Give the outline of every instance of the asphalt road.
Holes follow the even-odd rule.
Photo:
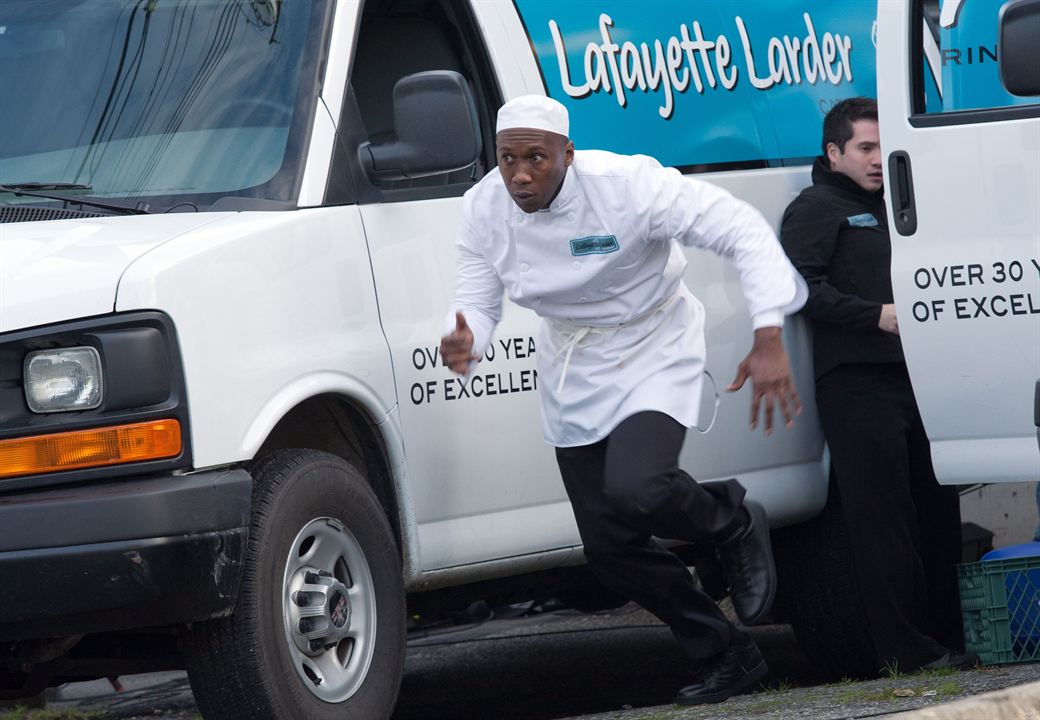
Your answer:
[[[768,720],[772,718],[840,719],[874,717],[1040,679],[1040,664],[961,673],[949,678],[905,678],[822,686],[796,645],[790,627],[779,625],[751,629],[770,666],[770,674],[759,692],[707,708],[682,711],[671,704],[677,688],[689,680],[685,664],[666,628],[632,605],[610,613],[586,615],[567,610],[444,628],[411,635],[400,700],[392,720],[576,720],[595,716],[598,720],[649,720],[717,718]],[[103,711],[109,718],[191,720],[198,716],[183,672],[122,678],[125,690],[117,694],[106,681],[66,686],[52,696],[52,705]]]
[[[667,629],[646,613],[631,605],[613,612],[589,615],[566,610],[533,617],[494,621],[478,626],[437,633],[427,638],[413,638],[395,720],[550,720],[631,707],[670,705],[678,688],[692,680],[687,664]],[[812,682],[812,670],[796,647],[788,626],[768,626],[755,629],[755,635],[772,669],[767,684]]]

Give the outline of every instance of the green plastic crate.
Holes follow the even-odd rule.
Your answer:
[[[1040,557],[1023,557],[965,564],[958,566],[960,597],[963,618],[966,649],[977,654],[984,664],[1004,664],[1040,660]]]

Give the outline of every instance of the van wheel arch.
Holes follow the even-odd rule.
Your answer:
[[[396,486],[383,437],[375,428],[374,415],[369,409],[350,398],[338,395],[324,394],[307,399],[294,407],[273,428],[256,455],[257,460],[276,451],[293,448],[305,448],[326,452],[341,458],[360,471],[377,497],[390,523],[399,550],[404,551],[401,509]]]

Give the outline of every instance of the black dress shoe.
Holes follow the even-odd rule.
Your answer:
[[[745,501],[744,505],[750,515],[750,523],[739,535],[718,545],[718,552],[726,573],[734,607],[739,618],[747,626],[761,621],[771,608],[776,592],[776,573],[771,546],[767,516],[763,507],[754,501]]]
[[[970,670],[980,664],[980,660],[978,656],[971,652],[958,653],[952,652],[948,652],[936,660],[921,666],[920,670],[935,670],[952,668],[958,670]]]
[[[694,705],[720,703],[732,696],[752,687],[766,675],[768,670],[766,663],[755,643],[749,637],[745,643],[732,645],[715,659],[707,668],[700,681],[680,689],[676,699],[676,704],[689,706]]]

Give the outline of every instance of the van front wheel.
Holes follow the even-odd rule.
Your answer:
[[[292,718],[387,718],[392,711],[402,675],[405,649],[405,607],[400,561],[389,522],[373,491],[357,470],[337,456],[309,450],[285,450],[271,454],[255,463],[252,518],[246,559],[236,609],[231,617],[195,624],[187,634],[185,645],[191,683],[199,709],[206,720],[278,720]]]

